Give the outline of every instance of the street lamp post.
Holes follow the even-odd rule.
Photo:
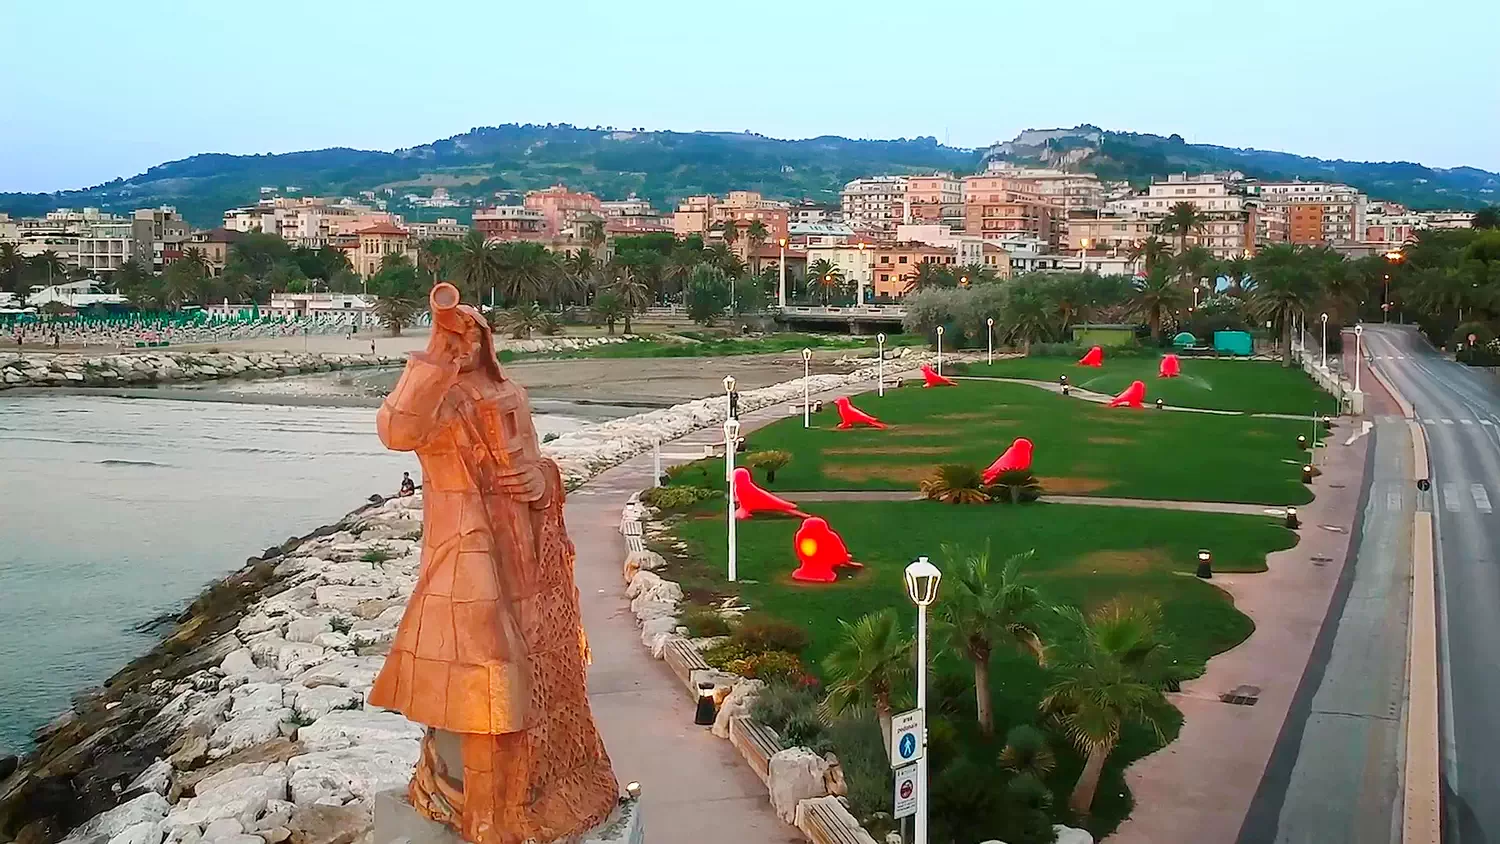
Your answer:
[[[735,452],[737,448],[740,425],[737,419],[729,418],[724,422],[725,444],[725,456],[727,492],[728,581],[735,582],[737,578],[737,544],[735,511],[737,507],[733,481]]]
[[[918,608],[917,641],[917,709],[921,713],[923,752],[917,763],[917,805],[914,844],[928,844],[928,793],[927,782],[928,778],[926,705],[927,665],[927,608],[936,601],[941,572],[924,555],[905,568],[905,582],[908,596]]]
[[[885,336],[883,332],[877,334],[877,347],[878,351],[877,370],[877,390],[878,396],[883,397],[884,387],[883,367],[884,361],[884,350]]]
[[[1325,311],[1320,317],[1321,325],[1321,339],[1322,353],[1321,358],[1322,364],[1322,368],[1325,374],[1328,372],[1327,347],[1327,331],[1328,315]]]
[[[735,396],[736,379],[731,375],[724,377],[723,383],[726,394],[726,419],[731,418],[737,418],[737,410]]]
[[[778,284],[778,306],[784,310],[786,306],[786,276],[785,272],[786,264],[786,252],[787,238],[778,238],[779,254],[778,275],[779,279]]]
[[[942,372],[942,340],[944,332],[944,327],[940,325],[936,330],[936,349],[937,353],[936,366],[937,375],[941,376]]]
[[[1363,329],[1362,325],[1356,325],[1355,329],[1356,345],[1354,383],[1354,392],[1355,396],[1361,395],[1362,343],[1362,335]]]
[[[862,241],[857,244],[859,252],[859,257],[858,266],[856,269],[856,278],[857,298],[856,305],[863,306],[865,303],[863,294],[864,288],[864,282],[867,271],[865,264],[865,252],[866,244]],[[873,281],[873,274],[870,279]]]
[[[658,437],[653,440],[653,487],[661,487],[662,468],[661,461],[661,439]]]
[[[993,333],[994,317],[989,317],[986,322],[987,326],[987,364],[992,365],[993,361]]]
[[[804,428],[810,428],[810,411],[809,394],[810,362],[812,355],[812,351],[809,347],[802,350],[802,356],[804,363],[803,394],[804,416]]]

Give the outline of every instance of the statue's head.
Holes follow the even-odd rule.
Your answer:
[[[448,283],[441,283],[434,287],[430,295],[433,317],[433,332],[444,332],[461,371],[465,373],[484,370],[497,380],[504,380],[504,375],[497,357],[489,324],[473,306],[459,304],[458,290]]]

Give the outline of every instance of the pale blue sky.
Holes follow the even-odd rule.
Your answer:
[[[1105,128],[1181,135],[1191,141],[1363,160],[1413,160],[1435,166],[1472,165],[1500,171],[1500,4],[1492,0],[1103,0],[982,0],[673,2],[561,2],[257,0],[235,3],[0,0],[0,190],[38,191],[86,186],[200,152],[265,153],[334,146],[393,149],[509,121],[689,130],[752,130],[773,136],[936,137],[964,147],[985,145],[1025,129],[1091,122]]]

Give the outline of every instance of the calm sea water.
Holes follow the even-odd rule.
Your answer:
[[[375,436],[375,408],[297,407],[56,394],[0,397],[0,753],[28,749],[32,731],[66,708],[74,691],[99,683],[156,642],[155,636],[132,629],[164,612],[178,610],[208,583],[234,570],[266,547],[338,519],[374,493],[394,493],[403,470],[420,477],[415,456],[387,451]],[[537,419],[540,432],[577,428],[579,420],[554,416]]]

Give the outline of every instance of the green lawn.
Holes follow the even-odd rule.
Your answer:
[[[856,405],[889,424],[891,428],[837,430],[837,414],[831,403],[812,417],[813,428],[803,429],[800,417],[779,421],[747,435],[748,450],[783,449],[792,453],[792,463],[777,472],[775,490],[914,489],[933,467],[944,462],[987,466],[1017,437],[1031,438],[1035,447],[1033,468],[1046,493],[1294,505],[1311,501],[1311,490],[1300,482],[1300,467],[1307,454],[1296,449],[1296,436],[1311,433],[1310,425],[1301,421],[1124,408],[1114,409],[1021,384],[973,380],[951,388],[901,387],[878,398],[873,392],[853,397]]]
[[[686,331],[678,334],[688,340],[652,337],[579,349],[538,352],[518,352],[508,349],[499,351],[501,361],[552,359],[693,357],[717,357],[737,355],[780,353],[808,348],[819,350],[868,350],[872,356],[878,347],[875,338],[854,338],[846,336],[793,333],[779,333],[752,337],[718,336],[711,333]],[[897,335],[887,338],[886,348],[921,344],[922,339],[914,335]]]
[[[1055,382],[1065,373],[1075,386],[1101,393],[1116,395],[1136,379],[1146,383],[1148,402],[1161,397],[1168,405],[1261,413],[1309,415],[1338,412],[1334,397],[1319,388],[1300,368],[1284,368],[1277,362],[1181,357],[1181,377],[1167,379],[1158,377],[1159,356],[1110,357],[1106,349],[1105,365],[1100,369],[1078,366],[1075,360],[1051,357],[1028,357],[954,365],[954,373]]]
[[[887,606],[898,609],[910,629],[914,611],[905,596],[901,573],[908,562],[925,553],[943,570],[954,569],[942,547],[946,542],[967,553],[990,547],[993,560],[1034,549],[1036,553],[1025,571],[1049,602],[1092,609],[1116,597],[1159,603],[1178,657],[1197,674],[1208,658],[1245,640],[1254,627],[1223,592],[1191,576],[1200,547],[1212,549],[1218,571],[1263,571],[1266,553],[1294,546],[1297,538],[1272,518],[1060,504],[951,506],[930,502],[842,502],[810,504],[806,509],[827,519],[865,568],[830,585],[801,585],[788,578],[796,563],[792,546],[798,519],[762,518],[738,523],[738,593],[749,606],[805,625],[812,639],[804,660],[813,671],[841,636],[838,623]],[[1047,685],[1047,673],[1029,659],[1001,649],[991,665],[998,738],[986,739],[973,727],[972,676],[967,664],[946,653],[938,657],[934,689],[941,689],[935,708],[950,711],[960,755],[991,761],[1008,726],[1039,722],[1037,707]],[[725,590],[726,528],[721,501],[683,518],[674,531],[689,547],[666,575],[699,592]],[[1112,829],[1132,808],[1121,774],[1128,763],[1160,747],[1156,737],[1144,729],[1129,729],[1106,769],[1089,826],[1098,834]],[[1054,736],[1059,765],[1049,782],[1062,800],[1081,770],[1081,759]],[[1175,737],[1177,724],[1170,724],[1167,739]]]

